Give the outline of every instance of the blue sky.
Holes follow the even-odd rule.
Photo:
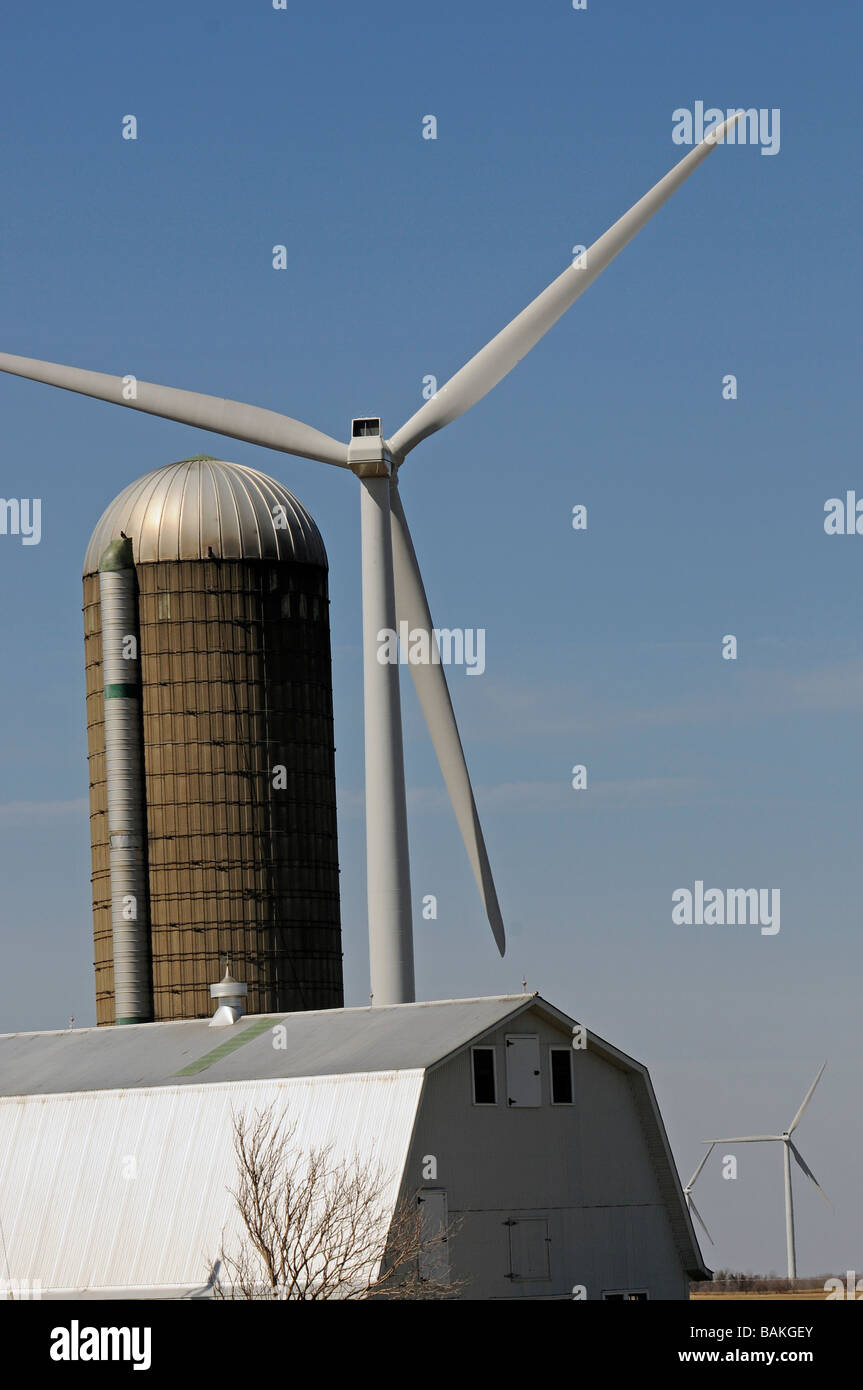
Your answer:
[[[539,346],[483,403],[409,456],[400,484],[437,624],[487,630],[487,672],[450,681],[511,942],[498,961],[412,690],[403,690],[420,998],[536,989],[649,1066],[685,1181],[708,1134],[757,1132],[787,1125],[823,1058],[831,1061],[800,1130],[800,1147],[835,1205],[797,1186],[799,1272],[863,1267],[863,1212],[859,1198],[860,811],[863,642],[860,635],[862,538],[824,535],[824,501],[863,484],[859,455],[859,15],[797,3],[746,5],[509,3],[350,6],[151,2],[146,6],[7,6],[2,17],[1,349],[234,397],[293,414],[342,439],[354,414],[381,414],[388,435],[419,407],[424,375],[443,381],[686,152],[671,142],[672,112],[695,103],[781,110],[781,151],[720,147]],[[349,1003],[366,1002],[368,968],[364,898],[358,486],[346,474],[3,376],[0,495],[42,498],[42,543],[0,535],[0,844],[0,1031],[93,1022],[80,566],[88,537],[106,503],[129,481],[159,464],[207,450],[282,478],[316,517],[330,554],[344,942]],[[736,1184],[708,1165],[696,1193],[716,1242],[707,1263],[764,1270],[785,1267],[780,1156],[764,1147],[743,1153]],[[670,894],[699,878],[709,886],[781,888],[782,930],[673,925]],[[438,895],[438,921],[422,921],[422,894]],[[573,764],[588,766],[588,790],[570,789]],[[737,662],[720,659],[725,633],[739,638]],[[569,524],[575,503],[589,507],[586,533]],[[738,400],[721,399],[724,374],[738,376]],[[120,138],[125,114],[138,117],[138,140]],[[437,116],[438,140],[421,139],[424,115]],[[287,246],[287,270],[272,270],[273,245]]]

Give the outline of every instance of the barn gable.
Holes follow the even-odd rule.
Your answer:
[[[645,1292],[652,1298],[686,1298],[689,1280],[706,1276],[647,1069],[587,1030],[584,1048],[573,1048],[573,1020],[538,997],[522,998],[521,1008],[428,1071],[406,1175],[406,1186],[415,1185],[429,1170],[437,1173],[423,1185],[445,1198],[447,1218],[456,1226],[450,1246],[454,1272],[471,1271],[466,1298],[571,1298],[573,1288],[583,1287],[589,1300],[624,1291]],[[496,1081],[495,1104],[476,1102],[476,1079],[492,1074]]]

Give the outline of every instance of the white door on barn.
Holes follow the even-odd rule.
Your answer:
[[[419,1257],[419,1278],[445,1284],[449,1282],[449,1257],[446,1231],[448,1222],[446,1190],[422,1189],[418,1197],[420,1208],[421,1233],[423,1242]]]
[[[541,1103],[541,1083],[539,1038],[535,1035],[507,1035],[505,1049],[506,1061],[507,1103],[510,1108],[523,1107],[539,1107]]]

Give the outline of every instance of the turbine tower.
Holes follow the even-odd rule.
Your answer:
[[[783,1144],[787,1258],[788,1279],[796,1279],[796,1257],[791,1172],[791,1155],[830,1206],[829,1200],[791,1138],[827,1065],[825,1060],[788,1129],[780,1135],[745,1136],[705,1141],[711,1145],[747,1142],[779,1142]]]
[[[411,1002],[415,998],[408,840],[398,665],[378,660],[379,633],[400,631],[399,622],[427,631],[432,660],[426,665],[408,663],[495,941],[502,956],[505,948],[504,926],[444,672],[439,661],[424,587],[398,488],[398,472],[408,454],[423,440],[473,407],[523,358],[693,172],[744,113],[740,111],[712,131],[485,346],[387,440],[378,417],[353,419],[349,444],[341,442],[289,416],[236,401],[9,354],[0,354],[0,370],[258,445],[350,470],[360,479],[361,499],[367,880],[372,1001],[379,1005]]]

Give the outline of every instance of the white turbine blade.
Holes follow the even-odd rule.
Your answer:
[[[523,358],[693,172],[743,112],[733,116],[685,156],[682,160],[584,253],[582,268],[572,264],[426,402],[395,434],[388,443],[395,457],[400,460],[422,440],[474,406]]]
[[[780,1140],[784,1140],[785,1136],[779,1135],[763,1135],[759,1136],[751,1136],[723,1138],[716,1139],[709,1141],[703,1141],[713,1144],[725,1144],[745,1142],[762,1142]]]
[[[693,1216],[695,1217],[711,1244],[715,1244],[692,1198],[687,1193],[687,1200],[689,1208]]]
[[[124,378],[73,367],[7,354],[0,354],[0,370],[26,378],[269,448],[347,468],[347,446],[308,425],[276,412],[226,399],[134,380],[135,399],[123,398],[133,388]]]
[[[811,1170],[806,1163],[799,1151],[790,1139],[788,1142],[793,1155],[802,1170],[810,1179],[830,1206],[832,1207],[830,1200],[826,1195]]]
[[[431,661],[427,664],[408,663],[432,741],[492,931],[501,956],[505,953],[505,932],[484,840],[449,692],[442,665]],[[438,652],[431,616],[411,537],[395,481],[391,489],[391,520],[397,621],[407,623],[409,631],[421,628],[429,634],[429,654]]]
[[[712,1152],[715,1142],[711,1142],[705,1154],[702,1158],[695,1171],[689,1181],[684,1190],[687,1194],[696,1181]]]
[[[827,1065],[825,1061],[808,1091],[788,1130],[789,1135],[795,1130],[814,1091]]]

